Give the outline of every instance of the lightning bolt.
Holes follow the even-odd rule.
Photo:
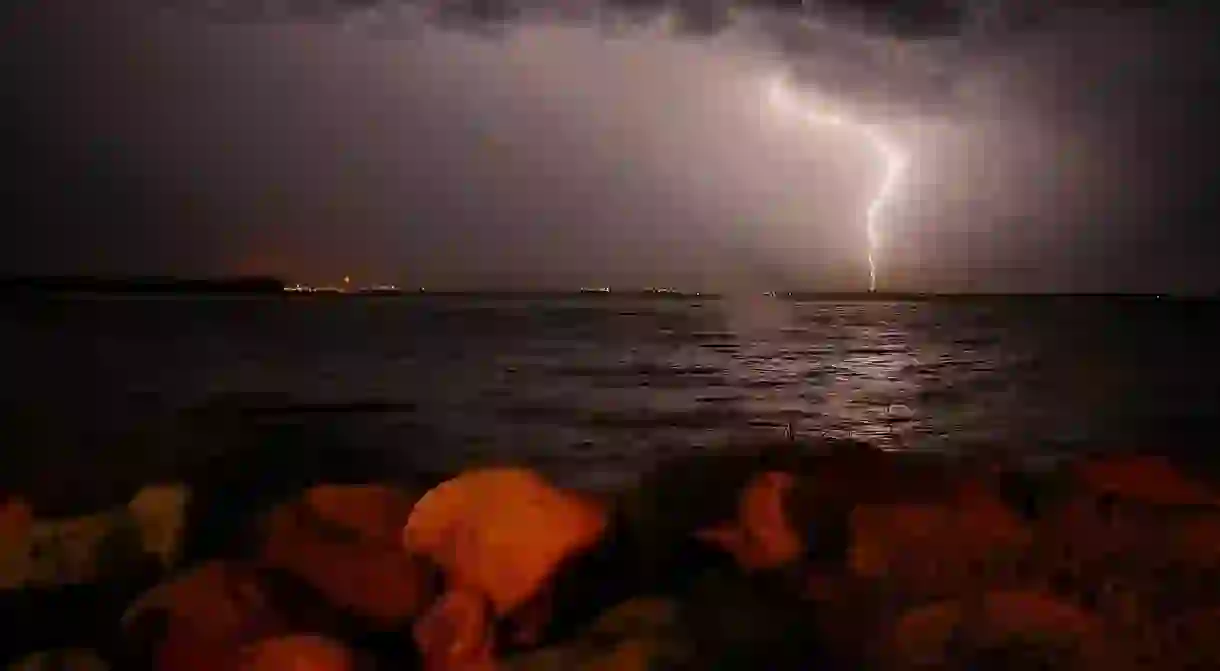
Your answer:
[[[782,75],[770,78],[767,82],[767,100],[773,107],[813,125],[835,126],[847,128],[863,137],[883,160],[884,172],[882,183],[868,206],[866,214],[867,257],[869,269],[869,292],[876,292],[877,264],[879,241],[879,220],[884,208],[897,186],[906,167],[907,157],[874,125],[854,120],[831,110],[802,104]]]

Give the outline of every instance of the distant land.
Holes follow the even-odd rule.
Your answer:
[[[282,294],[285,286],[280,280],[270,277],[188,278],[161,276],[119,276],[109,277],[65,276],[0,276],[0,293],[70,293],[117,294]]]
[[[672,290],[603,290],[448,290],[387,288],[383,285],[346,291],[330,288],[313,291],[288,291],[292,286],[275,277],[263,276],[192,278],[165,276],[96,276],[80,275],[28,276],[0,275],[0,294],[70,294],[275,295],[304,300],[326,300],[391,296],[404,297],[452,297],[498,299],[557,299],[579,297],[585,299],[713,300],[723,298],[725,294]],[[1038,301],[1071,299],[1196,301],[1220,299],[1220,295],[1192,295],[1113,293],[980,293],[847,292],[788,291],[769,294],[780,300],[805,301],[892,301],[914,302],[1020,300]]]

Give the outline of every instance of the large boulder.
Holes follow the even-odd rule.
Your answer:
[[[326,485],[309,489],[302,497],[274,508],[263,522],[260,561],[262,565],[285,573],[314,590],[340,611],[360,619],[374,629],[387,630],[400,628],[419,613],[433,597],[433,579],[430,566],[419,558],[410,556],[401,545],[401,535],[412,506],[412,498],[404,492],[388,487],[369,485]]]
[[[242,645],[285,630],[283,618],[276,612],[254,566],[213,560],[149,590],[129,606],[121,620],[131,659],[159,669],[187,669],[226,668]]]
[[[608,522],[604,507],[591,499],[557,488],[536,473],[521,469],[502,468],[467,472],[445,482],[425,494],[415,506],[402,534],[403,546],[413,555],[425,557],[443,569],[449,588],[469,590],[486,596],[496,617],[509,614],[539,593],[566,559],[591,547],[600,540]]]

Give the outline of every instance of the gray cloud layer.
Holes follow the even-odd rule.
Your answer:
[[[409,37],[431,26],[496,37],[531,22],[596,25],[610,34],[651,30],[682,38],[714,37],[732,28],[751,37],[754,46],[780,54],[790,64],[792,77],[837,103],[877,118],[982,116],[1004,114],[1028,105],[1065,116],[1096,102],[1097,86],[1055,88],[1063,82],[1044,76],[1048,67],[1062,79],[1101,78],[1103,86],[1126,86],[1122,74],[1089,67],[1118,60],[1137,61],[1161,46],[1140,39],[1151,33],[1146,10],[1120,0],[1084,2],[1036,0],[663,0],[128,0],[132,2],[157,2],[159,8],[226,23],[330,23],[376,36]],[[1190,19],[1176,21],[1167,33],[1177,39],[1190,24]],[[1026,59],[1044,70],[1031,79]],[[1176,3],[1156,3],[1162,11]],[[1015,101],[1009,89],[1023,97]]]

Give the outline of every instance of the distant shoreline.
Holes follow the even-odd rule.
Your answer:
[[[284,285],[280,280],[270,277],[186,278],[155,276],[109,277],[69,276],[25,277],[0,277],[0,293],[7,294],[180,294],[190,295],[203,294],[250,294],[277,295],[284,293]]]
[[[287,291],[287,284],[273,277],[185,278],[152,276],[103,278],[82,276],[18,277],[0,277],[0,295],[239,295],[282,296],[295,300],[326,300],[379,297],[436,297],[502,299],[587,299],[716,300],[735,297],[719,293],[639,290],[604,291],[450,290],[395,290],[379,289],[305,292]],[[779,300],[810,302],[825,301],[878,302],[944,302],[1098,300],[1151,301],[1212,301],[1220,299],[1220,295],[1190,295],[1127,293],[1005,293],[823,292],[795,291],[768,294]]]

